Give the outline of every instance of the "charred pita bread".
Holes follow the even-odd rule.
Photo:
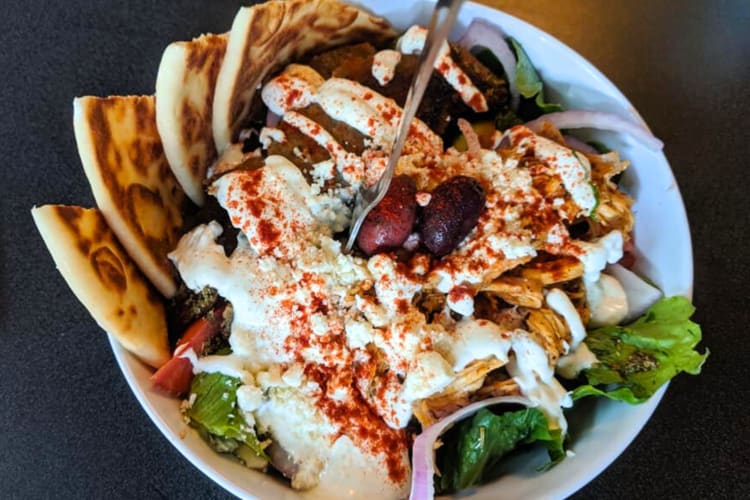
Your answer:
[[[174,272],[166,254],[176,246],[180,233],[185,195],[169,167],[156,126],[153,96],[117,96],[102,98],[86,96],[74,100],[74,129],[80,157],[98,207],[123,246],[142,271],[165,297],[172,297],[176,291]]]
[[[176,42],[169,45],[163,53],[156,81],[156,123],[168,162],[175,176],[189,198],[201,207],[205,201],[203,182],[208,167],[216,158],[212,127],[212,109],[216,79],[225,53],[228,35],[207,34],[188,42]]]
[[[376,44],[396,36],[386,20],[371,15],[355,7],[332,0],[272,0],[265,3],[240,9],[235,17],[230,33],[225,57],[218,76],[213,106],[213,132],[217,150],[221,153],[236,139],[244,120],[248,116],[253,98],[258,86],[273,69],[314,50],[318,51],[344,44],[367,40]]]
[[[32,209],[32,216],[60,272],[73,292],[101,327],[111,335],[126,349],[151,366],[158,367],[170,359],[164,309],[161,297],[150,285],[119,243],[100,212],[96,209],[87,209],[77,206],[48,205]]]

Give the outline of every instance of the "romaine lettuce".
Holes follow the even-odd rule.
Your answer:
[[[588,384],[577,387],[571,394],[574,400],[593,395],[633,403],[643,402],[656,392],[662,385],[680,372],[697,375],[709,353],[700,354],[693,349],[701,340],[701,330],[699,325],[689,320],[695,309],[686,298],[677,296],[662,299],[651,307],[644,316],[627,326],[608,326],[589,332],[584,341],[600,362],[583,372]]]
[[[545,415],[538,408],[528,408],[522,410],[496,414],[486,409],[482,409],[456,426],[442,437],[444,444],[438,449],[437,460],[440,476],[436,481],[436,489],[441,492],[457,491],[478,483],[487,481],[496,477],[498,464],[501,458],[521,444],[539,442],[546,446],[551,459],[550,466],[564,459],[565,454],[560,430],[550,430]]]
[[[531,119],[543,114],[562,111],[563,107],[559,104],[545,102],[544,87],[542,80],[519,42],[511,37],[508,40],[516,55],[517,62],[515,82],[521,96],[527,100],[521,107],[521,115],[525,115],[524,110],[524,104],[530,104],[537,109],[529,111],[532,116],[524,116],[525,119]]]
[[[260,458],[267,458],[253,428],[247,424],[237,406],[237,388],[242,384],[239,379],[219,373],[200,373],[192,380],[190,392],[194,400],[186,412],[192,425],[197,428],[215,450],[222,452],[234,452],[243,444],[248,447]]]

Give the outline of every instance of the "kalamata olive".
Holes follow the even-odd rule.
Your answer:
[[[395,249],[401,246],[411,233],[416,219],[416,186],[414,180],[404,174],[394,177],[384,198],[369,212],[362,225],[357,238],[357,243],[360,249],[368,255]]]
[[[469,234],[476,224],[484,208],[485,200],[484,192],[480,184],[473,178],[466,176],[455,176],[442,183],[433,191],[429,204],[424,208],[418,230],[425,246],[435,255],[439,257],[449,253]]]

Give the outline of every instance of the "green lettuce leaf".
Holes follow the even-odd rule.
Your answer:
[[[519,42],[511,37],[508,40],[516,55],[516,73],[515,82],[521,96],[529,101],[522,103],[521,110],[522,111],[530,106],[532,108],[525,113],[533,116],[523,116],[523,118],[532,119],[542,114],[562,111],[563,107],[559,104],[546,102],[544,94],[544,85],[536,70]]]
[[[701,340],[701,330],[699,325],[689,320],[695,309],[686,298],[677,296],[662,299],[649,309],[645,315],[627,326],[607,326],[588,333],[585,342],[600,362],[583,372],[588,384],[577,387],[571,394],[574,400],[589,396],[601,396],[634,404],[647,400],[666,382],[681,372],[697,375],[710,352],[701,354],[693,349]]]
[[[239,379],[219,373],[204,373],[195,376],[191,384],[191,394],[195,395],[194,401],[186,412],[191,422],[215,449],[222,452],[234,452],[242,444],[246,445],[259,457],[267,459],[258,439],[253,427],[248,425],[237,407],[237,397],[236,392],[241,383]]]
[[[542,443],[547,447],[551,460],[547,466],[554,465],[565,457],[562,436],[560,430],[550,430],[545,415],[538,408],[528,408],[498,415],[486,409],[481,409],[472,417],[461,422],[441,438],[444,444],[438,449],[437,462],[441,474],[437,480],[436,488],[443,493],[461,490],[475,484],[493,479],[498,473],[497,467],[502,457],[516,448],[519,444]]]

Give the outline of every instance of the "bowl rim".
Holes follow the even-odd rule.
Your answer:
[[[222,472],[225,463],[230,461],[208,461],[197,454],[190,442],[172,428],[151,399],[165,397],[152,389],[148,379],[137,373],[149,370],[145,365],[121,346],[112,335],[108,335],[114,357],[130,388],[142,408],[167,440],[196,468],[230,493],[242,498],[257,498],[253,492],[249,491]],[[463,8],[472,10],[473,17],[480,15],[502,26],[504,21],[519,25],[545,43],[556,45],[565,52],[575,64],[586,71],[588,78],[607,91],[608,95],[627,107],[627,112],[647,127],[647,123],[624,94],[596,67],[576,51],[552,35],[517,17],[497,9],[467,0]],[[580,474],[551,491],[546,491],[545,495],[556,497],[566,497],[576,492],[590,482],[617,459],[632,442],[650,419],[667,390],[668,382],[646,402],[640,405],[642,413],[640,420],[604,452],[596,456],[596,460],[587,462],[586,473]],[[662,150],[660,155],[667,167],[667,173],[675,187],[675,204],[680,216],[680,231],[686,239],[687,264],[683,270],[688,288],[680,292],[691,300],[693,293],[694,270],[691,234],[683,200],[670,165]],[[376,13],[381,4],[374,0],[358,0],[350,3],[361,6]],[[435,0],[421,0],[422,4],[432,5]],[[223,458],[210,449],[217,459]],[[300,493],[289,489],[289,493]]]

